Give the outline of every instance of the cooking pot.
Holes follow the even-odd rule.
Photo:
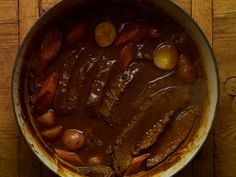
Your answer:
[[[150,1],[140,0],[130,0],[130,3],[134,3],[143,8],[148,8],[152,11],[158,13],[160,10],[169,16],[187,31],[194,41],[199,51],[200,57],[202,60],[203,66],[206,72],[207,81],[208,97],[205,98],[204,108],[204,112],[200,117],[187,140],[179,147],[175,153],[168,158],[161,166],[152,168],[148,171],[142,171],[137,175],[144,176],[160,176],[162,177],[174,175],[188,164],[202,147],[212,126],[216,112],[219,96],[219,81],[217,68],[214,54],[205,36],[199,27],[190,16],[172,2],[168,0],[154,0]],[[106,0],[86,0],[63,0],[56,5],[41,17],[39,19],[33,26],[26,36],[21,46],[17,55],[12,78],[12,104],[16,120],[20,129],[32,151],[44,165],[60,176],[69,177],[80,176],[77,168],[61,160],[50,150],[40,137],[38,132],[36,130],[29,110],[30,110],[26,100],[27,85],[26,74],[29,67],[31,56],[31,51],[33,50],[34,42],[37,39],[41,38],[44,31],[59,20],[63,19],[66,15],[72,12],[77,12],[85,6],[94,3],[98,3]],[[117,0],[111,0],[115,2],[122,2]]]

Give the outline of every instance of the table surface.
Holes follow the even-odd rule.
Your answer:
[[[225,84],[228,78],[236,76],[236,0],[173,0],[195,19],[195,20],[202,28],[212,45],[216,55],[220,76],[221,96],[219,109],[214,127],[209,136],[207,142],[199,153],[189,165],[175,176],[184,177],[210,177],[214,176],[221,177],[236,177],[236,98],[230,95],[225,88]],[[31,26],[34,21],[43,13],[53,6],[59,0],[0,0],[0,93],[0,177],[53,177],[55,175],[42,165],[34,156],[26,144],[16,125],[12,112],[10,86],[11,88],[11,75],[16,53],[21,42],[25,34]],[[235,83],[230,86],[235,91],[236,87]]]

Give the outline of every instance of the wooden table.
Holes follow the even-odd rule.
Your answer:
[[[236,76],[236,0],[173,0],[190,14],[203,29],[212,45],[215,52],[220,73],[221,91],[221,95],[220,106],[214,127],[206,143],[201,151],[189,165],[176,176],[183,177],[210,177],[214,176],[221,177],[236,177],[236,99],[225,91],[225,82],[229,77]],[[27,31],[35,20],[44,12],[54,5],[59,0],[0,0],[0,93],[0,177],[51,177],[55,175],[43,166],[34,156],[26,144],[17,127],[12,113],[10,89],[11,85],[11,78],[12,68],[19,45]]]

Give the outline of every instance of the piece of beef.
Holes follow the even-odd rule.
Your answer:
[[[82,49],[77,52],[72,54],[66,61],[63,66],[60,77],[58,90],[56,96],[54,103],[54,107],[57,112],[62,113],[64,114],[69,113],[73,110],[74,110],[77,104],[79,94],[79,90],[82,85],[87,73],[88,73],[95,64],[98,61],[99,57],[92,57],[88,55],[86,49],[84,48],[80,48]]]
[[[72,58],[68,58],[66,62],[64,63],[62,71],[60,77],[58,89],[55,100],[54,105],[54,106],[56,109],[57,110],[64,110],[66,106],[65,107],[66,103],[67,93],[69,83],[71,76],[72,69],[73,69],[75,64],[77,60],[75,57],[70,57]]]
[[[117,76],[111,83],[109,87],[107,89],[101,102],[101,104],[99,107],[99,112],[105,119],[106,120],[111,123],[112,121],[108,119],[112,111],[113,112],[118,101],[122,94],[130,83],[134,80],[135,76],[137,75],[140,70],[141,64],[137,63],[134,63],[130,65],[129,68],[122,73]]]
[[[153,147],[153,151],[150,156],[147,160],[147,167],[152,167],[156,165],[164,160],[179,147],[189,134],[194,123],[195,119],[198,114],[199,108],[196,106],[190,106],[183,111],[170,123],[169,128],[166,128],[166,131],[163,132],[155,146]]]
[[[147,131],[167,113],[173,110],[176,110],[184,106],[189,99],[190,98],[189,94],[188,87],[181,87],[174,86],[172,87],[164,88],[149,96],[145,103],[137,110],[135,114],[131,119],[130,123],[122,130],[120,134],[117,138],[114,147],[114,165],[115,169],[118,174],[122,174],[127,169],[131,162],[130,161],[132,158],[131,152],[134,151],[134,146],[140,141]]]
[[[96,75],[91,86],[90,93],[87,102],[87,107],[92,108],[92,109],[96,107],[100,102],[103,95],[103,91],[106,84],[109,78],[109,76],[112,70],[114,63],[115,65],[115,60],[109,60],[105,59],[105,61],[104,59],[99,67]]]
[[[61,70],[59,84],[57,93],[55,98],[54,105],[55,109],[60,112],[64,112],[64,111],[66,108],[66,104],[68,93],[68,89],[70,82],[71,77],[72,79],[72,72],[75,67],[76,63],[81,59],[81,55],[85,55],[85,52],[83,48],[79,51],[75,53],[77,54],[72,53],[69,57],[65,62]],[[76,57],[77,56],[79,57]]]
[[[131,106],[133,111],[137,109],[147,101],[151,95],[155,94],[157,91],[163,88],[166,88],[174,85],[178,85],[178,82],[181,82],[181,80],[177,78],[174,71],[170,71],[172,72],[169,72],[162,74],[156,78],[145,85],[145,86],[139,94],[136,99],[135,101]]]
[[[147,100],[139,107],[135,114],[131,119],[127,127],[123,129],[120,135],[117,139],[117,141],[123,141],[121,140],[128,137],[125,136],[129,136],[134,132],[136,132],[135,140],[131,143],[136,143],[134,142],[140,139],[136,139],[138,135],[143,135],[148,130],[157,122],[167,113],[171,111],[174,111],[180,108],[185,106],[186,102],[190,99],[189,90],[187,86],[186,87],[176,86],[171,86],[173,87],[168,87],[157,91],[153,94],[148,96]],[[144,116],[148,114],[148,117]],[[144,121],[144,120],[148,120],[149,121]],[[178,97],[175,96],[178,95]]]
[[[174,78],[174,74],[173,72],[169,72],[157,71],[155,70],[158,77],[152,78],[149,78],[146,74],[149,74],[146,72],[153,72],[152,67],[151,65],[145,65],[142,69],[137,76],[129,86],[129,87],[124,94],[120,100],[119,98],[119,104],[116,110],[112,112],[113,113],[109,116],[109,120],[113,122],[111,123],[115,126],[118,127],[118,130],[122,129],[127,125],[134,114],[144,102],[148,99],[148,95],[151,95],[164,86],[169,86],[170,82],[169,81],[177,80]],[[153,81],[154,82],[150,82],[150,79]],[[162,83],[164,79],[165,81],[166,82]],[[146,70],[143,73],[142,70]],[[155,86],[153,87],[155,88],[151,87],[150,86]]]
[[[170,120],[172,115],[173,115],[174,111],[169,111],[171,112],[166,113],[153,127],[146,132],[137,144],[133,149],[133,154],[139,154],[140,151],[146,149],[154,144],[157,140],[159,136],[163,131]]]
[[[101,165],[96,165],[98,166],[84,167],[80,167],[78,168],[78,172],[83,175],[91,177],[115,177],[115,173],[114,172],[110,167]]]
[[[122,176],[122,175],[128,168],[132,162],[133,161],[132,154],[131,154],[126,146],[124,146],[124,143],[118,143],[118,144],[114,146],[114,155],[113,153],[114,167],[115,171],[118,176]]]
[[[78,69],[74,70],[74,71],[68,90],[67,104],[66,105],[67,112],[71,112],[76,108],[80,93],[86,79],[90,74],[91,71],[95,68],[96,68],[99,62],[99,57],[89,57],[87,61],[82,65],[80,69]]]

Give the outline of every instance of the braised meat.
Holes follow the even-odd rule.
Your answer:
[[[195,106],[192,106],[187,108],[178,115],[171,123],[168,128],[168,131],[165,131],[154,148],[153,147],[154,150],[150,157],[147,160],[147,167],[152,167],[156,165],[162,161],[166,158],[174,151],[178,148],[178,147],[185,139],[188,135],[194,123],[195,119],[198,114],[199,109]]]

